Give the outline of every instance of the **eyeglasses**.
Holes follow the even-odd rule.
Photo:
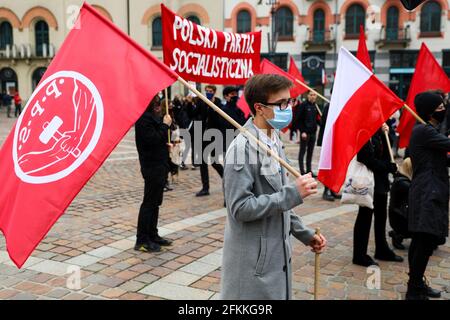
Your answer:
[[[289,99],[281,101],[283,102],[271,103],[260,103],[262,106],[267,107],[277,107],[281,110],[285,110],[289,107],[291,107],[292,108],[295,103],[295,99],[291,98]]]

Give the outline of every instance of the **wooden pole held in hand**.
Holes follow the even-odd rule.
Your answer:
[[[314,300],[317,300],[318,298],[319,283],[320,277],[319,279],[320,273],[320,254],[322,253],[315,253],[315,266],[314,285]],[[319,236],[320,236],[320,228],[316,228],[316,230],[315,234]]]
[[[384,131],[384,136],[385,134],[386,141],[388,148],[389,153],[391,161],[391,163],[395,163],[395,159],[394,158],[392,149],[391,144],[389,138],[389,133],[386,131]]]

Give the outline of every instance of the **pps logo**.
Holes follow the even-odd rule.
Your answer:
[[[86,160],[97,144],[103,127],[103,105],[101,97],[95,85],[87,78],[79,73],[71,71],[62,71],[54,74],[45,79],[34,91],[16,125],[12,153],[16,175],[24,182],[35,184],[40,184],[52,182],[62,179],[74,171]]]

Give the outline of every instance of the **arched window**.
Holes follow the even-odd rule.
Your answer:
[[[189,15],[186,19],[198,25],[201,25],[201,22],[199,18],[195,15]]]
[[[32,77],[32,87],[33,91],[35,90],[43,76],[47,69],[48,68],[43,67],[39,67],[33,72]]]
[[[45,21],[41,20],[39,20],[35,25],[35,35],[36,55],[39,56],[43,56],[44,54],[44,47],[45,47],[47,51],[46,52],[48,55],[49,45],[49,29],[48,25]]]
[[[293,37],[293,14],[291,10],[287,7],[280,7],[276,12],[275,21],[275,25],[277,33],[280,38],[289,38]]]
[[[156,17],[152,22],[152,47],[162,47],[162,22],[161,17]]]
[[[359,33],[360,25],[365,26],[365,15],[364,10],[362,6],[358,4],[352,4],[347,10],[345,18],[345,29],[346,35],[359,35]]]
[[[424,4],[421,11],[420,27],[421,33],[434,32],[441,32],[441,7],[439,3],[435,1],[429,1]]]
[[[323,10],[322,9],[318,9],[314,11],[313,20],[313,40],[316,42],[324,42],[325,38],[325,14]]]
[[[0,50],[5,50],[7,46],[8,45],[12,45],[13,43],[13,33],[12,26],[8,21],[4,21],[0,23]]]
[[[251,16],[248,10],[240,10],[237,15],[237,32],[240,33],[244,33],[251,32]]]
[[[391,6],[387,11],[386,33],[386,38],[389,40],[397,40],[398,38],[399,18],[399,11],[397,7],[395,6]]]

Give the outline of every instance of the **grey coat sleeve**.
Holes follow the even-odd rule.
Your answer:
[[[295,214],[296,213],[291,212],[290,217],[291,225],[290,223],[291,228],[291,232],[293,236],[304,244],[309,245],[315,233],[312,229],[305,226],[301,218]]]
[[[238,221],[247,222],[264,218],[276,214],[282,214],[282,212],[287,211],[299,205],[303,202],[295,184],[286,185],[282,187],[281,191],[270,194],[266,194],[255,196],[252,191],[256,179],[265,179],[264,177],[256,174],[256,165],[252,165],[247,163],[241,164],[234,164],[234,156],[235,152],[243,152],[245,147],[245,154],[248,155],[248,144],[234,145],[229,148],[226,157],[224,175],[224,191],[226,203],[233,217]]]

